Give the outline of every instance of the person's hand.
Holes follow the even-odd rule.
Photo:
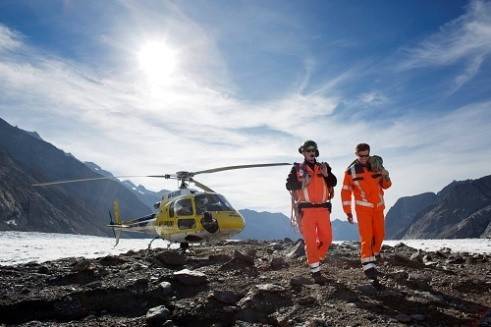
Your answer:
[[[354,221],[352,213],[348,213],[347,215],[347,219],[350,224],[354,224]]]
[[[324,177],[328,177],[329,173],[331,169],[329,165],[326,163],[322,163],[321,166],[321,173],[322,173]]]

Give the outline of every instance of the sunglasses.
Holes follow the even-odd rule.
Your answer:
[[[359,157],[364,158],[368,158],[369,156],[369,154],[363,155],[358,154]]]
[[[314,149],[306,149],[305,152],[308,153],[310,152],[315,153],[316,150]]]

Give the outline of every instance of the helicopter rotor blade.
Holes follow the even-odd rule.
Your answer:
[[[196,186],[208,192],[215,192],[215,191],[203,184],[199,182],[192,178],[190,178],[189,181],[193,182]]]
[[[230,166],[222,167],[211,169],[200,171],[189,173],[193,176],[198,174],[219,172],[228,170],[243,169],[247,168],[266,167],[279,166],[288,165],[292,165],[289,163],[270,163],[268,164],[260,164],[242,165]]]
[[[134,176],[116,176],[96,177],[88,178],[72,179],[52,181],[51,182],[37,183],[31,185],[34,187],[48,186],[55,185],[73,183],[92,181],[103,180],[111,180],[118,181],[118,178],[140,178],[144,177],[159,178],[164,178],[168,179],[172,178],[174,179],[177,177],[173,174],[171,175],[156,175]]]

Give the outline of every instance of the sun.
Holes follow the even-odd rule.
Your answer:
[[[138,65],[140,69],[151,84],[158,85],[167,84],[172,81],[172,76],[176,71],[178,64],[177,51],[164,41],[148,41],[143,44],[137,54]]]

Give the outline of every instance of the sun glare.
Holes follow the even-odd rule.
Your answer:
[[[177,55],[177,51],[169,46],[165,41],[152,41],[144,44],[138,52],[137,56],[139,67],[143,72],[151,84],[167,84],[171,81],[172,75],[175,71],[178,64]]]

